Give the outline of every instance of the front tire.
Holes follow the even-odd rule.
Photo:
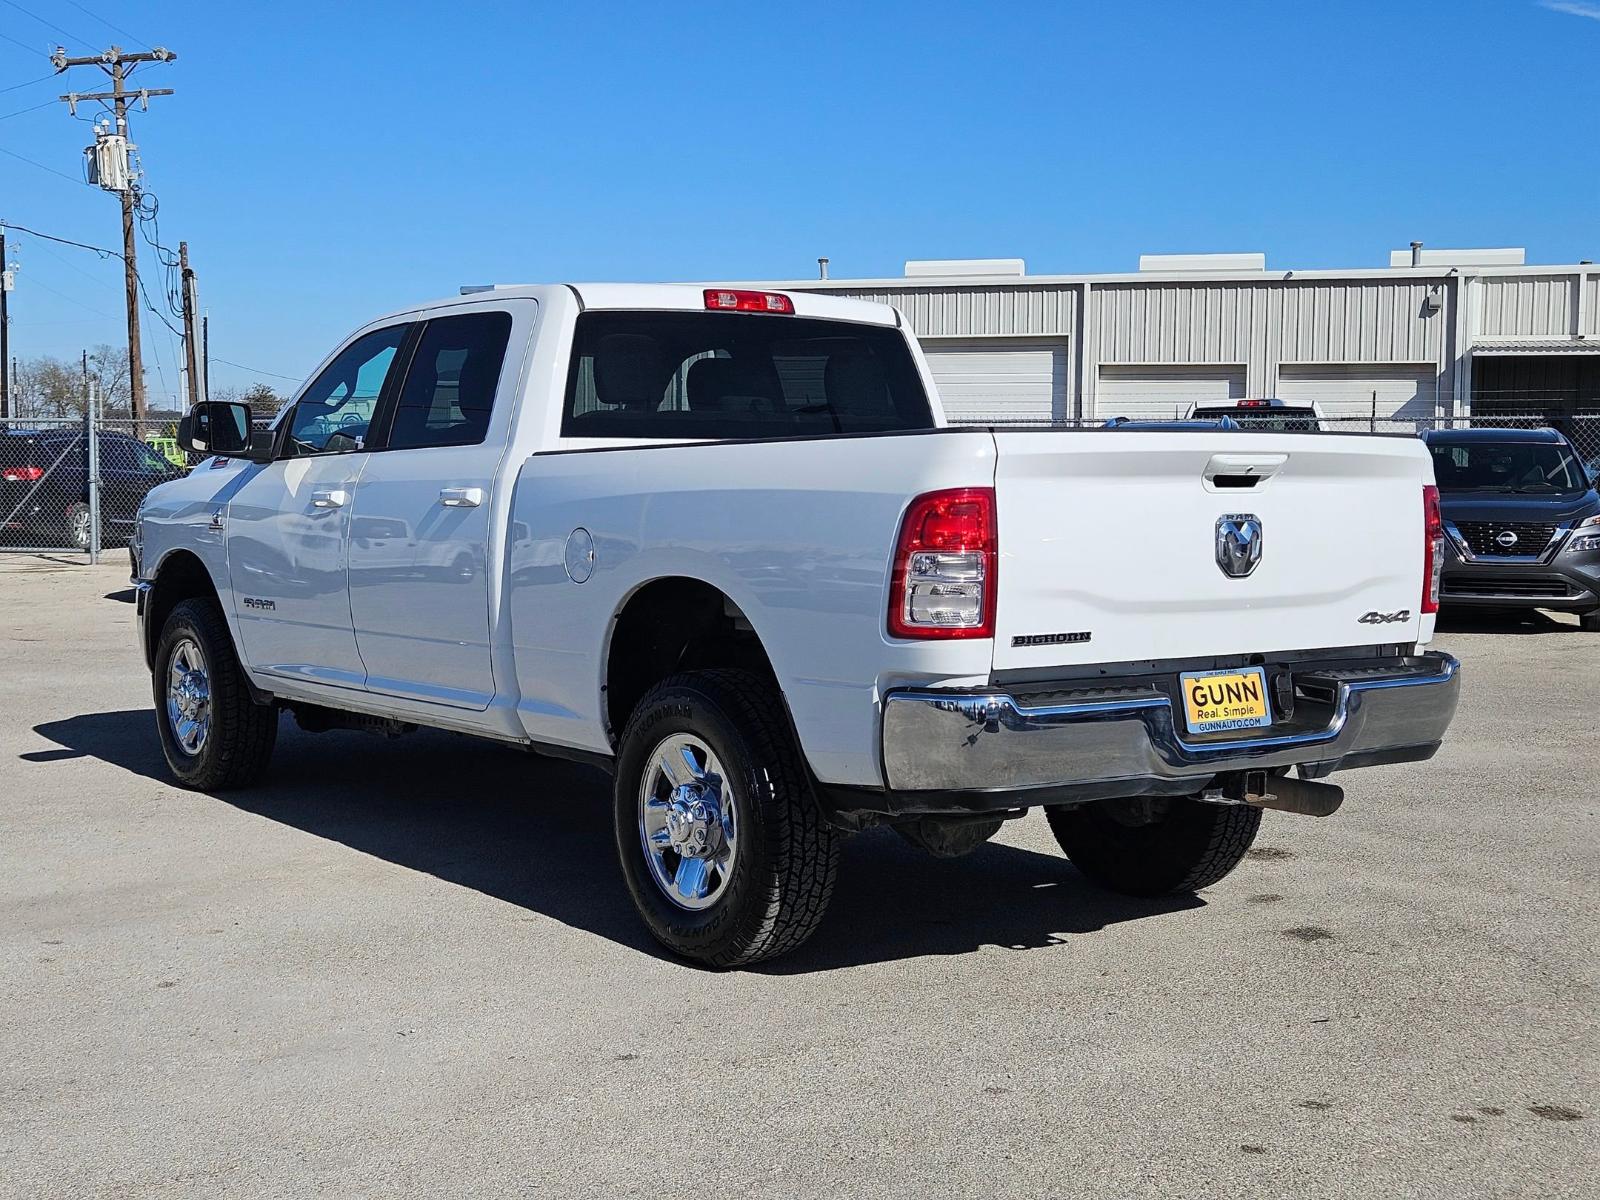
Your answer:
[[[614,797],[615,837],[623,876],[634,903],[653,936],[674,953],[719,969],[743,966],[794,950],[814,932],[826,910],[837,876],[838,838],[817,805],[775,687],[748,671],[719,669],[674,675],[654,687],[640,701],[626,725],[619,748]]]
[[[278,709],[253,703],[223,615],[215,600],[193,597],[176,604],[163,627],[154,658],[153,687],[159,736],[169,768],[183,786],[198,790],[213,791],[243,787],[256,782],[265,771],[275,745],[278,726]]]
[[[1592,612],[1581,614],[1579,618],[1580,629],[1586,632],[1600,632],[1600,609]]]
[[[87,554],[91,549],[91,511],[88,504],[81,502],[76,502],[67,509],[66,517],[68,536],[68,540],[75,549]]]
[[[1047,818],[1056,840],[1073,864],[1094,882],[1113,891],[1140,896],[1193,891],[1219,882],[1237,866],[1256,838],[1262,810],[1250,806],[1208,804],[1186,797],[1144,797],[1131,800],[1103,800],[1072,807],[1048,809]]]

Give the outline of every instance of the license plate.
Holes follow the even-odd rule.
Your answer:
[[[1191,732],[1202,733],[1268,726],[1271,721],[1264,668],[1255,667],[1237,670],[1181,673],[1180,680],[1187,727]]]

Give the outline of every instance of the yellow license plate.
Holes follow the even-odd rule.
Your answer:
[[[1182,673],[1180,679],[1187,727],[1191,732],[1202,733],[1267,726],[1271,723],[1265,669],[1257,667],[1238,670]]]

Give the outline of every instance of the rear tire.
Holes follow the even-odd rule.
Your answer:
[[[1260,826],[1261,810],[1250,806],[1206,804],[1186,797],[1152,797],[1133,800],[1101,800],[1077,806],[1047,810],[1047,818],[1056,840],[1073,864],[1092,881],[1115,892],[1143,896],[1198,890],[1218,882],[1236,867],[1252,844]]]
[[[719,969],[743,966],[794,950],[816,930],[828,905],[837,875],[838,839],[815,800],[779,696],[771,684],[745,670],[718,669],[674,675],[649,690],[626,723],[619,748],[614,797],[615,836],[623,876],[634,903],[653,936],[674,953]],[[661,764],[675,767],[686,745],[698,770],[674,791],[672,775]],[[719,818],[706,822],[704,806],[696,830],[678,805],[706,799]],[[685,854],[679,855],[666,814],[670,811]],[[686,859],[693,870],[681,874]]]
[[[176,604],[165,623],[154,655],[153,686],[158,731],[168,766],[181,785],[197,790],[216,791],[247,786],[257,781],[265,771],[275,745],[279,713],[275,707],[259,705],[252,700],[222,612],[214,600],[193,597]]]

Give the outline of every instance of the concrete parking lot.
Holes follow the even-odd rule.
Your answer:
[[[1596,996],[1600,641],[1564,618],[1450,624],[1440,642],[1466,662],[1464,702],[1451,742],[1435,762],[1346,775],[1347,806],[1327,821],[1269,813],[1251,860],[1198,898],[1143,903],[1093,891],[1060,855],[1037,814],[963,861],[931,861],[882,831],[852,840],[829,919],[804,950],[758,971],[714,975],[662,957],[632,914],[613,858],[602,775],[447,735],[305,735],[287,719],[268,786],[214,797],[171,787],[154,734],[148,678],[133,642],[125,563],[97,569],[21,557],[0,563],[0,1194],[18,1196],[466,1195],[705,1196],[1593,1197],[1600,1189],[1600,1009]]]

